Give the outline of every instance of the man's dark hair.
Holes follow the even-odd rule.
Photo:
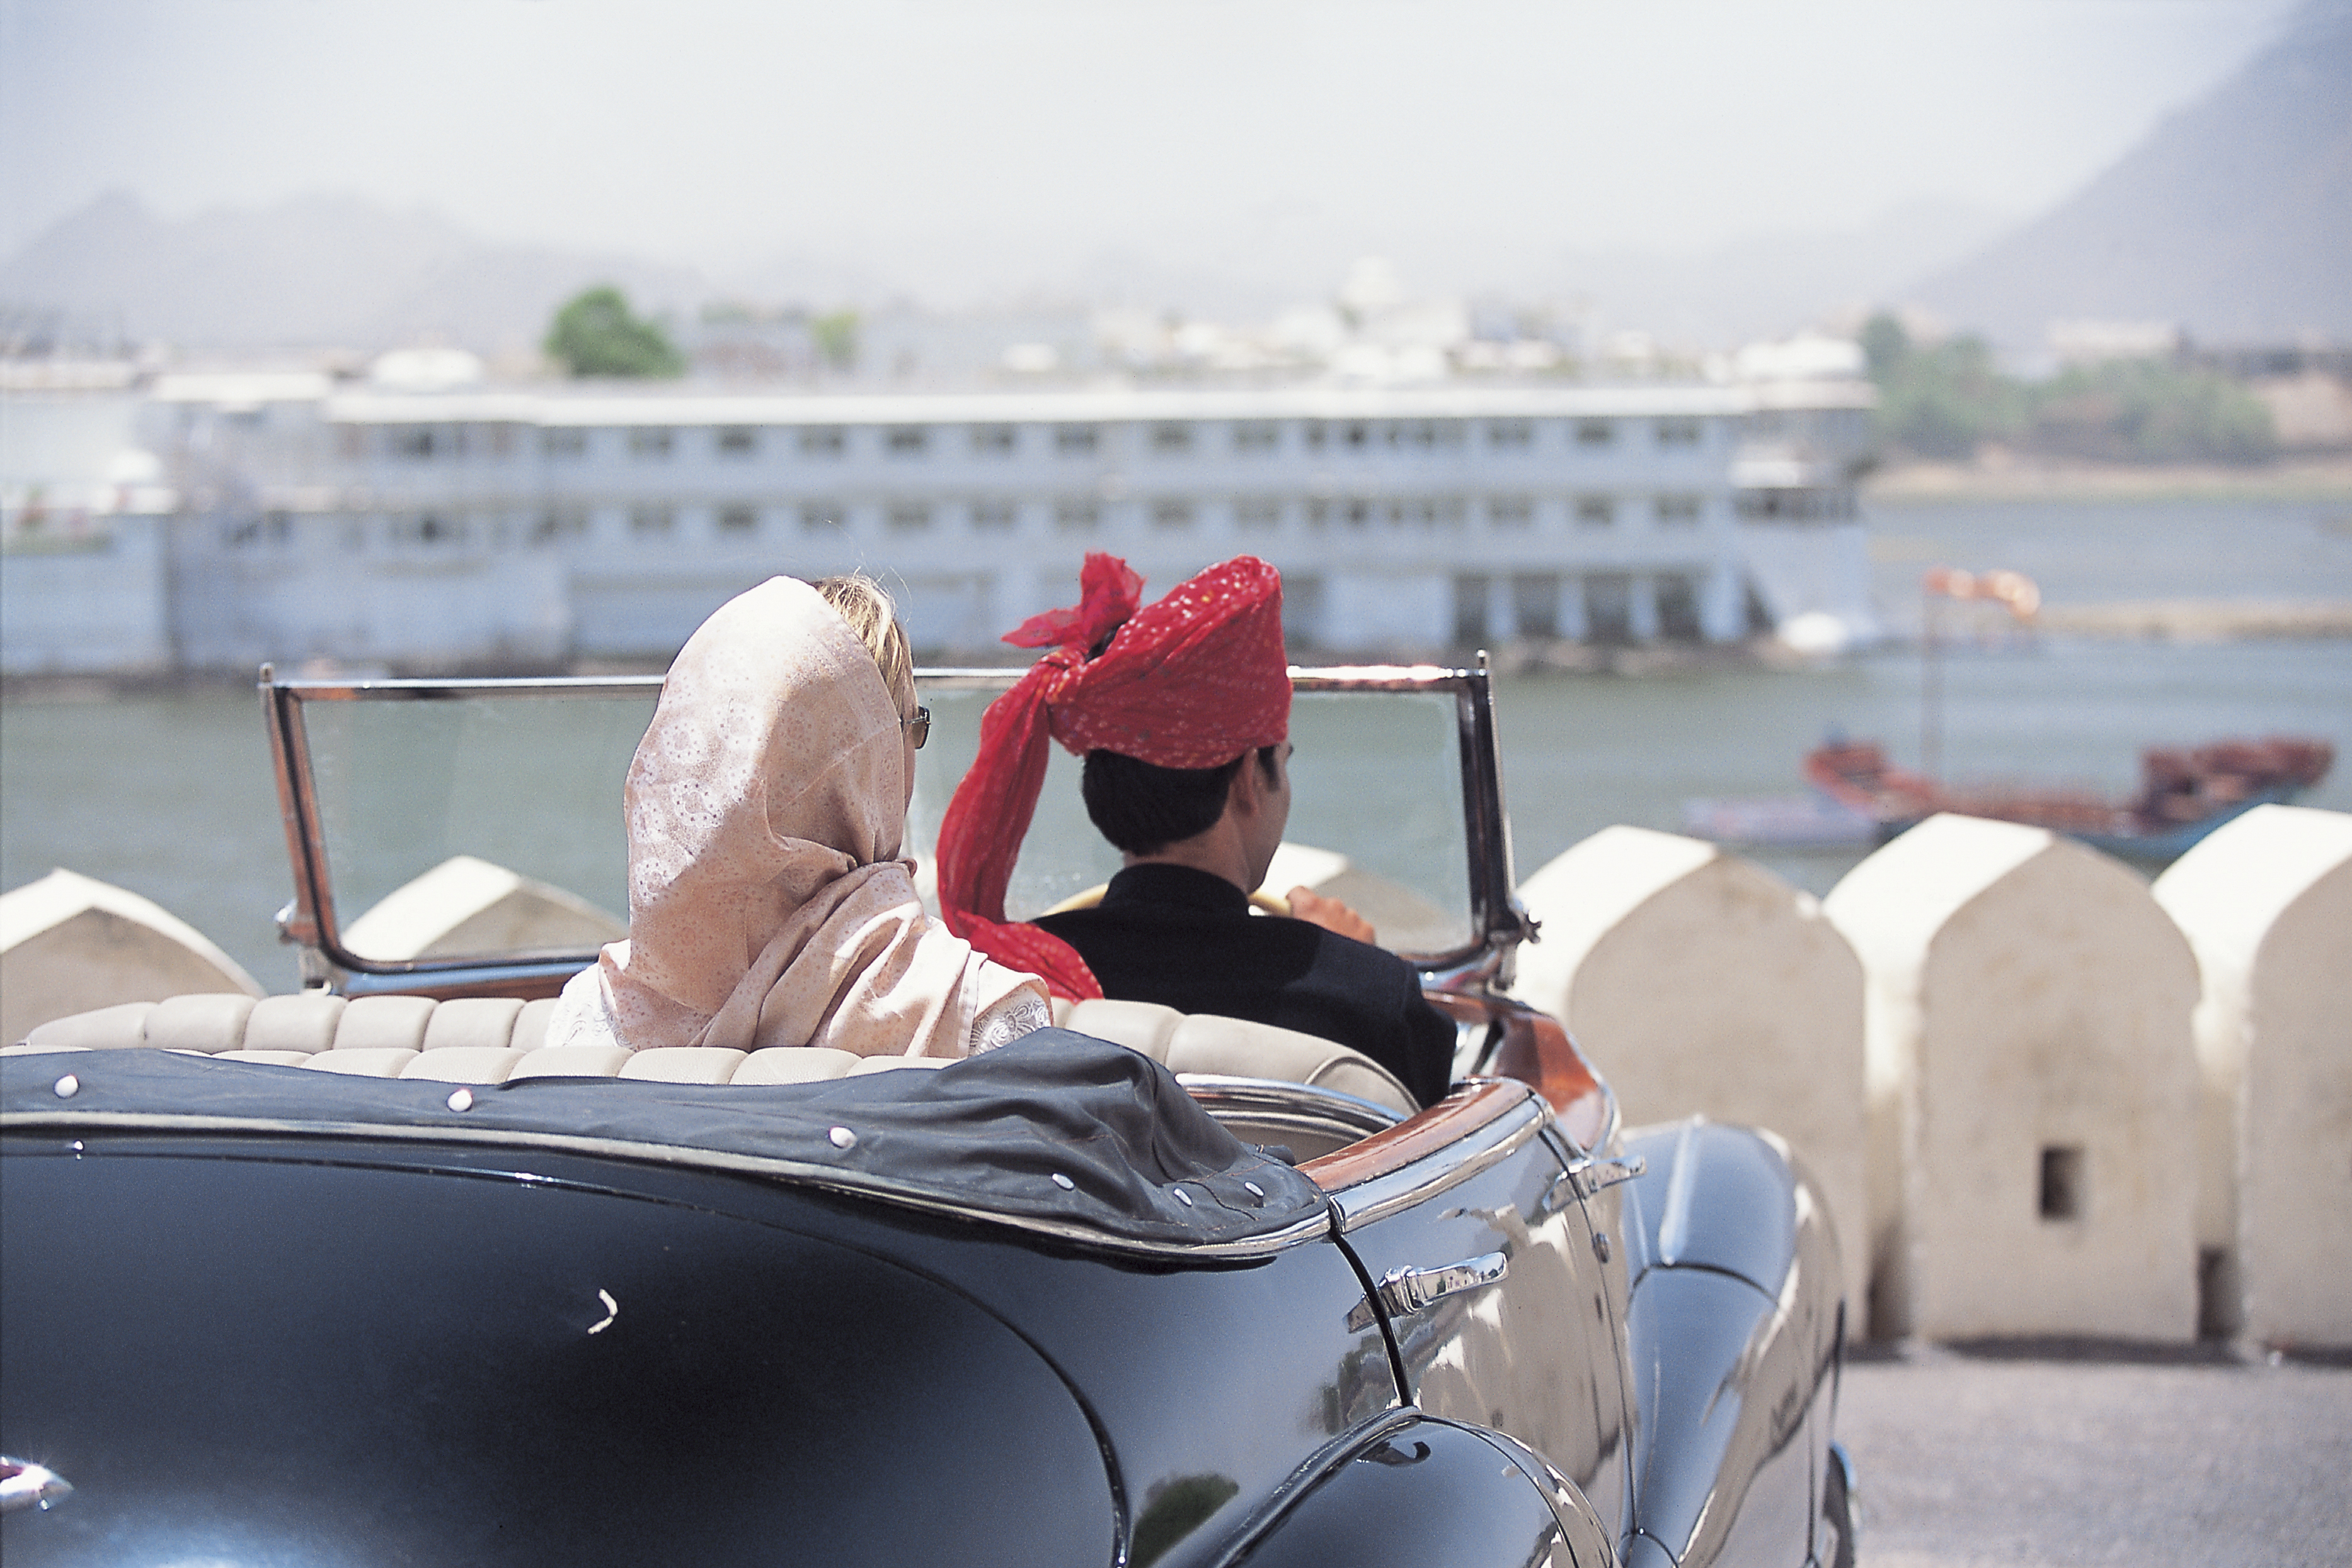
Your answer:
[[[1102,835],[1124,853],[1149,855],[1210,829],[1223,814],[1230,784],[1248,752],[1223,765],[1191,769],[1162,768],[1115,752],[1096,748],[1084,758],[1081,790],[1089,817]],[[1269,746],[1256,748],[1259,766],[1269,785],[1277,778],[1276,747]]]

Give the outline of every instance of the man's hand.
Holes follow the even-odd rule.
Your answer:
[[[1372,925],[1343,902],[1317,894],[1302,885],[1290,888],[1286,895],[1294,917],[1319,925],[1339,935],[1369,944],[1377,944],[1376,933]]]

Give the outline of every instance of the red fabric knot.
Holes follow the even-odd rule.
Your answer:
[[[1082,598],[1077,606],[1046,612],[1033,617],[1001,640],[1021,647],[1061,647],[1084,653],[1100,644],[1106,636],[1133,617],[1139,608],[1143,580],[1124,560],[1105,552],[1089,552],[1085,559],[1081,579]]]
[[[1167,768],[1205,768],[1286,738],[1291,691],[1282,638],[1280,574],[1265,561],[1245,555],[1207,569],[1147,609],[1137,610],[1142,580],[1119,559],[1097,551],[1086,558],[1080,605],[1031,618],[1004,641],[1051,649],[983,716],[979,753],[945,813],[938,848],[940,904],[948,927],[992,957],[1042,976],[1057,996],[1099,997],[1100,988],[1076,952],[1039,928],[1006,922],[1003,900],[1043,786],[1048,735],[1076,755],[1104,748]],[[1108,632],[1113,633],[1099,656],[1088,656]]]

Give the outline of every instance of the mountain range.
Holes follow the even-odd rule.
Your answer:
[[[1905,297],[1948,319],[2014,346],[2038,342],[2051,319],[2168,320],[2207,340],[2352,340],[2352,0],[2315,0],[2294,14],[2278,39],[2217,90],[2173,116],[2073,197],[1957,266],[1921,279]]]
[[[1906,304],[2019,350],[2037,347],[2053,319],[2168,320],[2209,342],[2352,338],[2352,0],[2309,0],[2266,50],[2204,99],[2179,111],[2059,206],[2006,232],[1985,213],[1924,203],[1844,235],[1759,236],[1693,256],[1601,250],[1552,257],[1517,279],[1521,297],[1563,301],[1610,327],[1644,327],[1670,343],[1723,346],[1842,317],[1874,302]],[[306,194],[263,209],[162,218],[129,195],[114,192],[66,217],[0,264],[0,337],[168,341],[194,352],[450,343],[500,356],[530,350],[561,300],[591,282],[618,283],[643,308],[683,313],[719,296],[771,303],[876,306],[904,294],[879,267],[844,258],[788,257],[725,277],[637,256],[486,242],[428,211],[394,212],[352,195]],[[1145,259],[1105,254],[1029,288],[1029,298],[1151,305],[1193,311],[1322,295],[1332,278],[1209,278],[1162,270]]]

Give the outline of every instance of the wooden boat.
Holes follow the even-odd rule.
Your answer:
[[[2122,800],[2091,789],[1995,783],[1948,784],[1892,765],[1877,742],[1832,739],[1807,755],[1803,766],[1807,780],[1828,800],[1872,818],[1882,841],[1941,810],[2038,826],[2066,834],[2105,852],[2139,860],[2168,861],[2177,857],[2219,826],[2259,804],[2289,802],[2325,778],[2333,764],[2334,747],[2323,739],[2274,736],[2264,739],[2231,738],[2189,748],[2151,747],[2142,750],[2142,786],[2135,795]]]

